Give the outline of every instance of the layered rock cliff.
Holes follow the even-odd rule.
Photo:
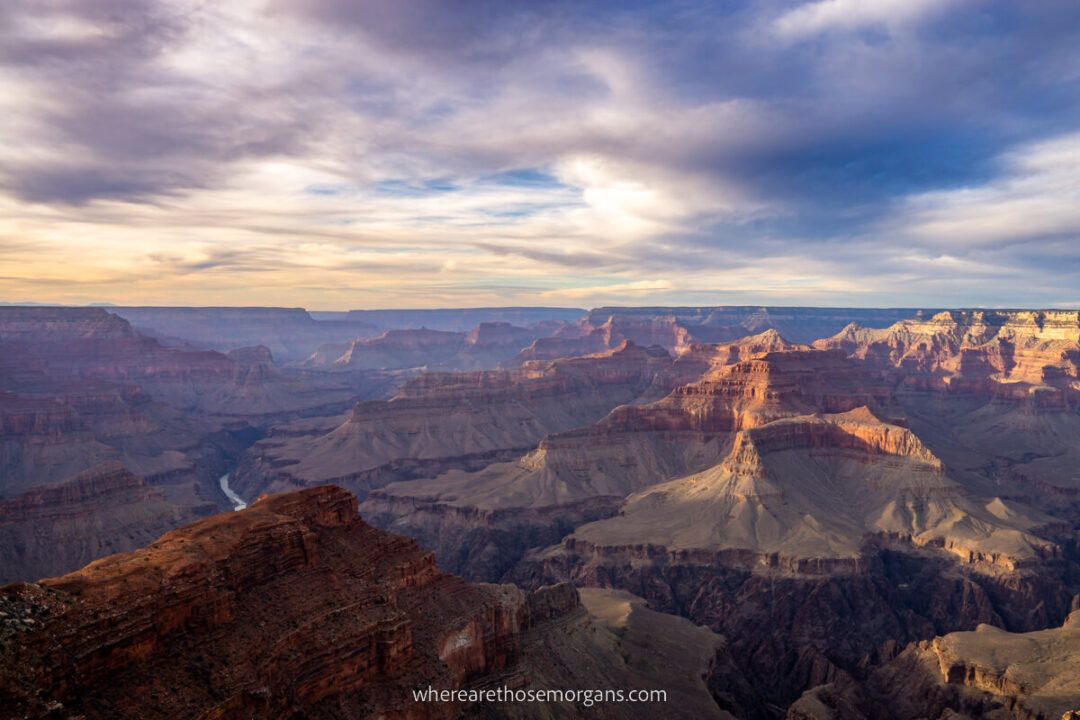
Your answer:
[[[1080,385],[1076,379],[1080,362],[1080,315],[1076,311],[949,311],[900,322],[886,329],[872,330],[853,326],[814,345],[838,349],[879,374],[893,386],[915,430],[944,461],[964,476],[967,484],[1023,501],[1072,522],[1080,519],[1080,478],[1072,470],[1080,460]]]
[[[708,470],[661,484],[629,497],[616,517],[580,527],[563,544],[569,552],[606,557],[668,554],[671,562],[706,560],[716,553],[725,564],[749,567],[778,567],[813,572],[816,566],[857,569],[868,540],[939,549],[984,572],[997,573],[1061,556],[1061,549],[1051,540],[1036,536],[1038,530],[1058,524],[1049,516],[999,498],[973,499],[947,474],[943,465],[909,429],[882,422],[865,407],[850,412],[785,418],[738,433],[728,457]]]
[[[914,316],[915,311],[902,309],[767,307],[762,306],[717,306],[713,307],[677,307],[597,308],[590,311],[580,322],[598,326],[613,318],[621,321],[638,323],[652,321],[656,318],[668,319],[686,330],[690,340],[702,342],[719,342],[762,332],[771,329],[797,342],[807,342],[832,334],[853,321],[867,327],[885,327],[897,321]]]
[[[79,572],[28,586],[9,586],[3,593],[17,616],[28,611],[39,620],[5,640],[3,688],[5,707],[33,715],[59,708],[67,715],[119,717],[279,717],[302,710],[312,716],[336,717],[342,712],[371,716],[392,711],[399,717],[450,717],[458,707],[404,707],[410,686],[457,687],[474,676],[506,667],[526,608],[523,594],[508,588],[476,588],[438,572],[432,557],[407,540],[378,532],[356,519],[354,498],[337,488],[326,487],[265,500],[240,513],[217,516],[165,535],[142,551],[105,558]]]
[[[120,463],[113,461],[94,467],[59,483],[37,486],[20,494],[0,500],[0,583],[62,573],[108,554],[134,549],[176,526],[217,510],[215,503],[192,498],[185,503],[167,495],[163,489],[149,486],[143,478],[135,476]]]
[[[673,369],[674,380],[672,387],[694,382],[712,374],[718,373],[723,367],[745,361],[760,358],[770,353],[801,351],[810,350],[810,346],[799,343],[790,342],[773,328],[760,333],[743,337],[733,341],[724,343],[691,342],[676,358]]]
[[[670,358],[664,351],[627,344],[601,355],[529,364],[517,371],[487,371],[472,373],[427,373],[407,383],[391,401],[360,402],[343,423],[324,435],[291,435],[286,429],[257,444],[235,476],[236,488],[250,496],[271,489],[333,481],[361,491],[404,477],[433,476],[451,467],[476,468],[523,453],[547,433],[593,422],[619,404],[632,402],[650,388],[656,375],[670,365]]]
[[[1068,542],[1069,529],[1056,519],[1010,499],[981,496],[951,476],[948,469],[910,429],[884,422],[864,407],[847,413],[782,418],[739,431],[727,457],[713,468],[649,488],[629,498],[614,517],[579,527],[558,546],[532,553],[508,576],[522,583],[570,580],[580,584],[616,587],[640,594],[658,609],[679,613],[726,635],[737,656],[747,658],[754,687],[769,701],[783,707],[804,691],[824,683],[848,683],[869,664],[889,659],[900,644],[989,622],[1017,630],[1037,629],[1059,621],[1069,606],[1077,565],[1059,539]],[[822,697],[804,699],[803,708],[822,702]]]
[[[340,412],[354,404],[358,392],[347,383],[321,378],[309,378],[277,368],[268,347],[237,348],[229,354],[168,346],[135,331],[127,321],[100,308],[3,307],[0,313],[0,500],[6,500],[0,518],[8,544],[0,578],[27,579],[71,570],[101,554],[134,547],[173,526],[227,504],[216,483],[243,447],[256,439],[268,423],[304,416]],[[111,502],[66,493],[48,495],[51,511],[27,523],[16,509],[42,486],[58,483],[83,488],[80,472],[114,461],[152,488],[154,501],[142,502],[137,494]]]
[[[664,481],[708,468],[723,460],[737,432],[779,418],[814,412],[841,412],[869,404],[882,410],[887,417],[898,411],[890,391],[836,352],[765,352],[755,359],[713,368],[702,381],[678,387],[661,400],[651,403],[622,405],[594,424],[547,435],[532,451],[511,462],[497,462],[477,471],[451,470],[438,477],[395,483],[372,493],[363,502],[363,512],[377,524],[412,535],[434,549],[447,567],[470,577],[491,580],[510,568],[526,549],[554,542],[574,527],[615,513],[627,495]]]
[[[839,349],[878,368],[906,376],[912,385],[921,380],[934,386],[962,391],[996,393],[1014,397],[1037,396],[1044,404],[1080,399],[1080,311],[980,311],[945,311],[931,316],[902,321],[884,329],[870,329],[850,325],[836,335],[814,343],[819,347]]]
[[[218,352],[169,347],[134,331],[126,321],[101,309],[0,307],[0,343],[7,358],[0,368],[0,389],[20,394],[55,393],[58,385],[98,380],[115,385],[137,385],[153,397],[182,410],[218,416],[248,419],[282,419],[292,414],[329,412],[349,406],[356,393],[345,383],[326,377],[302,379],[276,370],[269,352],[248,349],[229,356]]]

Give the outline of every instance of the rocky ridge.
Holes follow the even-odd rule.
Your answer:
[[[597,352],[628,339],[639,344],[658,344],[677,355],[690,351],[693,345],[722,343],[771,330],[795,341],[804,343],[833,334],[851,322],[858,322],[868,327],[884,327],[899,320],[915,316],[916,310],[893,309],[802,308],[721,306],[717,307],[603,307],[590,310],[575,325],[564,328],[551,337],[539,339],[509,363],[513,364],[532,359],[545,359]]]

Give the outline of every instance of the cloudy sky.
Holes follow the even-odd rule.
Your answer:
[[[87,303],[303,306],[314,309],[477,305],[730,304],[1080,306],[1080,3],[1075,1],[853,0],[695,2],[444,0],[17,0],[0,4],[0,301]]]

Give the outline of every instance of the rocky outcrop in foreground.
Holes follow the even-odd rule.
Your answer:
[[[622,664],[617,637],[600,641],[573,588],[565,585],[527,593],[510,586],[473,585],[437,570],[434,557],[411,540],[374,529],[357,518],[355,497],[337,487],[327,486],[263,499],[244,511],[213,516],[167,534],[141,550],[107,557],[66,576],[0,588],[0,704],[6,717],[152,720],[158,718],[453,718],[469,708],[462,702],[426,703],[413,701],[412,689],[459,689],[505,685],[526,688],[546,659],[537,653],[546,632],[563,662],[579,663],[583,678],[604,678],[618,686]],[[590,640],[578,648],[564,647],[570,627]],[[628,717],[656,717],[657,707],[642,705]],[[540,717],[544,705],[536,705],[523,717]],[[708,696],[689,687],[699,703]],[[690,717],[676,707],[673,717]]]

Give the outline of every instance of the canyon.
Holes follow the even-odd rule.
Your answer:
[[[431,478],[396,482],[374,491],[363,500],[363,512],[378,525],[417,537],[434,548],[448,569],[481,579],[493,581],[520,559],[526,549],[555,542],[576,525],[616,513],[627,496],[657,483],[699,471],[721,462],[740,431],[784,417],[817,411],[842,412],[869,404],[896,413],[892,394],[836,351],[766,351],[773,345],[753,336],[741,351],[729,346],[713,351],[722,363],[762,349],[758,356],[708,369],[698,381],[677,387],[657,401],[619,406],[597,422],[544,437],[533,450],[513,460],[490,465],[478,471],[456,469]]]
[[[165,345],[136,331],[127,321],[100,308],[0,308],[0,533],[6,538],[0,581],[33,579],[45,574],[72,570],[105,553],[134,548],[171,527],[228,506],[215,481],[270,424],[297,418],[340,414],[368,392],[379,392],[382,384],[346,382],[329,376],[308,376],[279,367],[266,347],[239,348],[226,353]]]
[[[301,537],[360,537],[381,555],[424,555],[432,574],[469,600],[428,611],[406,669],[459,688],[496,683],[558,687],[576,676],[606,687],[631,676],[640,687],[671,688],[688,717],[791,718],[1055,718],[1074,709],[1075,617],[1080,593],[1080,314],[1074,311],[882,310],[720,307],[716,308],[614,308],[529,314],[514,308],[424,315],[425,327],[386,327],[395,314],[309,313],[310,321],[362,334],[326,339],[301,330],[282,363],[265,317],[235,337],[266,342],[211,349],[208,342],[156,330],[153,338],[105,309],[0,308],[0,541],[1,580],[32,580],[90,566],[69,576],[5,589],[14,603],[63,596],[57,612],[73,621],[72,578],[120,560],[90,562],[109,553],[132,551],[153,565],[176,566],[202,593],[261,564],[253,548],[267,539],[252,528],[291,523],[292,503],[350,505],[329,521],[302,519]],[[211,674],[182,680],[186,688],[214,679],[216,715],[282,713],[281,696],[314,717],[417,713],[398,704],[406,687],[370,669],[372,661],[335,657],[316,633],[301,642],[321,663],[315,691],[280,665],[245,670],[263,689],[244,687],[214,659]],[[482,607],[495,654],[470,657],[466,672],[422,643],[466,621],[452,613]],[[291,565],[267,586],[290,598],[296,585],[345,587],[365,575],[341,542],[309,554],[335,558],[318,572]],[[246,669],[243,644],[268,642],[233,610],[184,610],[180,636],[239,632],[222,650]],[[464,717],[533,717],[538,707],[483,703],[446,710]],[[233,532],[250,539],[252,556],[199,576],[180,546],[195,542],[199,567],[242,549]],[[594,707],[597,717],[651,717],[646,708]],[[193,520],[209,534],[154,537]],[[139,638],[132,646],[163,643],[171,663],[193,648]],[[253,589],[252,617],[268,618],[270,599]],[[312,612],[297,599],[274,607],[285,618]],[[576,717],[581,708],[554,702],[543,717]],[[118,609],[110,627],[145,624]],[[330,632],[352,637],[352,610]],[[654,652],[679,672],[659,677]],[[245,502],[247,511],[198,520]],[[181,700],[205,714],[207,698]],[[350,679],[330,678],[329,665],[341,666]],[[413,537],[409,551],[384,538]],[[91,675],[70,697],[100,683]],[[19,688],[56,680],[21,678]],[[544,619],[520,621],[543,605]],[[46,652],[31,642],[17,652]],[[231,498],[217,481],[227,473]]]

